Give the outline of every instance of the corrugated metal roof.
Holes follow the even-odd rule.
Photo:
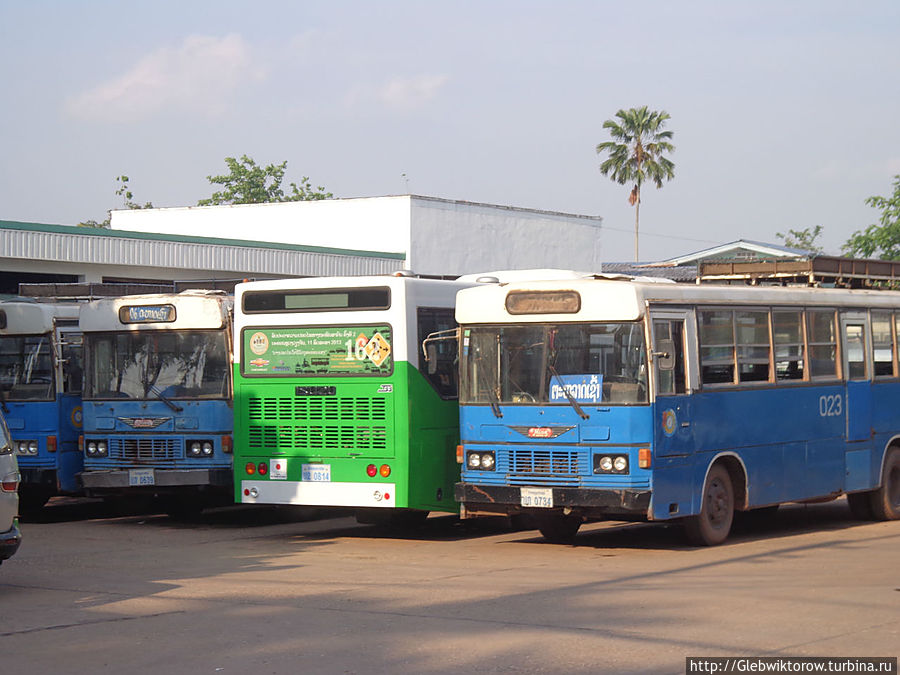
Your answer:
[[[293,276],[323,276],[391,273],[402,267],[406,255],[396,253],[330,248],[192,236],[166,235],[58,225],[0,221],[0,257],[76,263],[205,270],[231,272],[241,275],[256,274]]]

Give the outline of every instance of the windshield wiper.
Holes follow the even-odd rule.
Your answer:
[[[155,385],[151,385],[148,393],[154,393],[158,399],[162,401],[175,412],[182,412],[183,408],[179,406],[164,396],[162,394],[160,390]]]
[[[547,368],[553,377],[557,379],[569,403],[581,418],[585,420],[589,419],[589,415],[584,411],[573,396],[572,396],[555,367],[552,363],[548,361]]]
[[[492,388],[491,391],[491,397],[489,401],[492,411],[496,418],[502,418],[503,414],[499,404],[500,402],[499,396],[497,394]]]

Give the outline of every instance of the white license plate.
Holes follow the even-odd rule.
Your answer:
[[[129,486],[151,486],[155,484],[155,475],[153,469],[136,469],[132,470],[129,470]]]
[[[554,506],[552,488],[520,488],[520,504],[523,507],[540,508],[551,508]]]
[[[326,464],[302,464],[301,479],[304,482],[331,482],[330,465]]]

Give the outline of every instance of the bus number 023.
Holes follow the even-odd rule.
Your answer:
[[[843,414],[842,405],[842,395],[824,395],[819,397],[819,408],[820,416],[827,417],[839,416]]]

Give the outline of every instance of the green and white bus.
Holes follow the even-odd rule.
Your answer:
[[[420,351],[423,340],[432,333],[455,328],[454,309],[456,292],[473,283],[399,276],[329,277],[250,282],[235,287],[234,395],[235,399],[235,496],[238,503],[352,507],[361,522],[407,521],[426,516],[429,511],[457,512],[452,490],[460,474],[455,454],[458,441],[456,342],[435,342],[427,362]]]

